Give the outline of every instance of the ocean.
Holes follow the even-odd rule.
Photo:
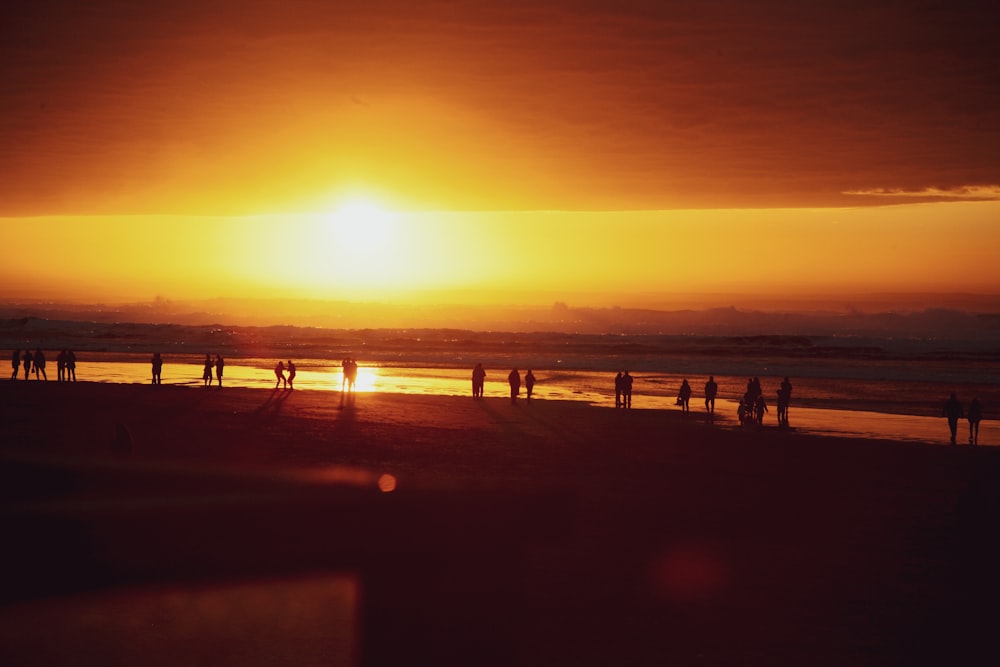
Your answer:
[[[764,422],[775,424],[774,394],[783,378],[789,377],[794,387],[790,412],[790,425],[801,431],[929,442],[948,442],[948,430],[940,410],[952,391],[966,404],[977,396],[985,410],[980,442],[989,443],[995,407],[1000,405],[1000,339],[984,334],[954,338],[887,335],[698,335],[481,332],[458,329],[389,329],[343,330],[291,326],[245,327],[69,321],[27,318],[0,320],[0,345],[10,360],[11,350],[40,347],[46,351],[48,378],[55,380],[58,349],[73,349],[78,357],[77,379],[82,381],[148,384],[151,376],[150,359],[155,351],[164,356],[163,383],[199,388],[205,354],[227,358],[224,381],[227,386],[274,388],[274,364],[291,359],[298,365],[297,390],[340,392],[342,359],[355,358],[359,364],[358,392],[471,395],[470,369],[478,362],[487,368],[486,396],[507,396],[506,377],[511,368],[533,369],[538,381],[534,395],[540,400],[572,400],[613,407],[613,379],[617,371],[628,370],[635,378],[633,409],[676,410],[675,399],[682,380],[688,379],[693,389],[692,418],[703,413],[703,386],[710,374],[719,383],[718,425],[735,424],[736,406],[750,377],[759,377],[771,409]]]

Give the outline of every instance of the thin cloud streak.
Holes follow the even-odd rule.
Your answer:
[[[971,185],[951,188],[942,188],[930,187],[917,190],[910,190],[886,188],[877,188],[865,190],[846,191],[844,195],[910,199],[945,201],[954,200],[983,201],[995,201],[1000,200],[1000,185]]]

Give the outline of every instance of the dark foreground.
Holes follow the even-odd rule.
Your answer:
[[[745,432],[657,411],[617,411],[554,401],[512,406],[505,400],[365,394],[343,405],[331,394],[84,384],[15,386],[0,384],[0,528],[4,537],[0,573],[0,664],[721,665],[837,665],[994,664],[1000,655],[993,639],[1000,608],[1000,452],[996,450],[818,438],[771,430]]]

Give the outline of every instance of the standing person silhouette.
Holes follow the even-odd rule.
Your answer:
[[[622,407],[623,372],[619,371],[615,378],[615,407],[618,408]]]
[[[26,380],[30,379],[30,373],[32,365],[34,358],[30,350],[25,350],[22,358],[24,371],[25,379]]]
[[[283,362],[279,360],[275,367],[274,372],[276,376],[276,384],[274,389],[277,390],[280,384],[284,386],[281,388],[287,388],[288,383],[286,378],[284,374],[285,370],[285,366]]]
[[[40,371],[43,380],[47,381],[47,376],[45,368],[46,366],[46,359],[44,354],[40,347],[36,349],[34,356],[34,368],[36,379],[39,379],[39,373]]]
[[[950,431],[950,441],[952,445],[956,445],[957,427],[958,422],[963,415],[963,408],[954,391],[944,405],[941,415],[947,418]]]
[[[152,384],[157,385],[161,384],[161,374],[163,362],[162,358],[159,352],[153,354],[151,362],[152,372]]]
[[[627,369],[622,376],[622,395],[623,408],[627,409],[631,408],[633,384],[634,380],[633,375],[632,377]]]
[[[472,373],[472,386],[473,398],[480,398],[483,396],[484,384],[486,374],[481,362],[477,364]]]
[[[718,390],[718,386],[714,379],[714,376],[710,376],[708,381],[705,385],[705,404],[707,413],[711,416],[714,416],[715,401]]]
[[[689,404],[692,390],[687,379],[683,379],[678,396],[681,402],[682,412],[685,413],[689,412]]]
[[[785,377],[780,386],[782,393],[783,391],[784,407],[784,425],[788,426],[788,414],[792,393],[792,385],[788,377]]]
[[[76,365],[77,359],[74,350],[68,350],[66,360],[66,369],[67,373],[66,377],[67,381],[76,382]]]
[[[224,359],[221,354],[217,355],[215,364],[216,376],[218,382],[218,386],[221,388],[222,386],[225,363]]]
[[[213,363],[210,354],[206,354],[203,369],[203,385],[207,387],[211,385],[213,373]]]
[[[787,421],[788,399],[788,394],[785,389],[778,389],[776,393],[777,417],[779,427],[786,427],[788,423]]]
[[[292,360],[288,360],[287,364],[288,374],[288,388],[292,391],[294,388],[294,381],[296,374],[296,367]]]
[[[358,372],[358,365],[355,359],[352,358],[347,361],[347,372],[348,390],[353,394],[356,389],[356,383]]]
[[[57,357],[57,381],[61,382],[66,379],[66,371],[67,353],[65,350],[61,350]]]
[[[12,369],[13,369],[11,377],[12,380],[16,380],[20,366],[21,360],[21,355],[19,349],[14,349],[12,357]]]
[[[971,445],[978,445],[979,425],[982,418],[982,412],[981,405],[978,398],[974,398],[969,407],[967,415],[970,431],[970,435],[969,440]]]
[[[511,403],[516,405],[516,401],[521,385],[521,377],[518,370],[515,368],[508,374],[508,379],[510,390]]]
[[[527,402],[530,403],[536,379],[531,369],[529,369],[525,377],[526,397]]]
[[[754,420],[757,425],[762,425],[764,416],[768,412],[768,408],[763,393],[759,393],[756,398],[753,407]]]

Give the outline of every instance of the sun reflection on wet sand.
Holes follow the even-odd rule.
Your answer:
[[[940,443],[947,443],[947,425],[934,415],[922,416],[798,406],[793,399],[790,411],[790,426],[801,432],[856,437]],[[362,394],[373,392],[471,397],[471,369],[380,366],[361,364],[358,369],[355,393]],[[537,381],[532,398],[543,400],[569,400],[601,406],[613,406],[612,374],[597,371],[535,370]],[[78,380],[131,384],[150,384],[150,367],[149,363],[83,360],[77,370]],[[636,374],[635,408],[673,411],[679,375],[660,374]],[[260,359],[232,359],[226,367],[224,386],[274,389],[273,361]],[[295,380],[295,389],[342,392],[343,376],[340,364],[322,360],[301,360]],[[168,360],[163,371],[164,387],[171,385],[201,387],[201,363],[172,363]],[[506,398],[509,394],[505,369],[486,369],[485,398]],[[736,426],[736,401],[718,398],[715,422],[721,426]],[[692,400],[691,419],[703,419],[705,415],[697,400]],[[981,444],[989,444],[988,422],[984,421],[980,436]],[[776,430],[773,404],[764,424]],[[717,377],[721,387],[725,381],[738,387],[741,379]],[[214,383],[207,391],[218,390]]]

